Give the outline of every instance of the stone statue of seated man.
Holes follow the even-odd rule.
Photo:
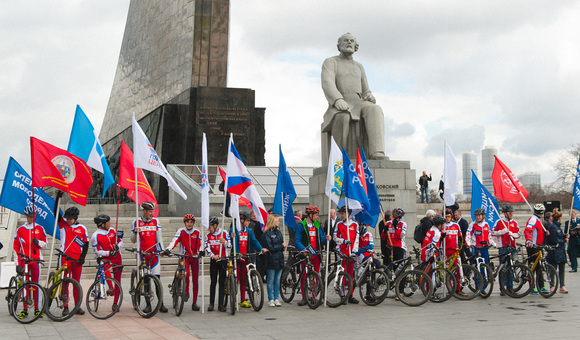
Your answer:
[[[340,148],[344,148],[351,157],[356,154],[356,148],[363,147],[369,159],[386,159],[384,141],[384,117],[381,107],[376,105],[376,101],[368,86],[366,75],[363,66],[353,59],[353,55],[358,49],[358,44],[353,34],[347,33],[339,37],[337,47],[341,54],[325,59],[322,68],[321,81],[323,90],[329,105],[324,115],[324,120],[322,126],[322,132],[331,134]]]

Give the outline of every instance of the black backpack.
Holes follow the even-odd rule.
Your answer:
[[[414,232],[413,239],[420,245],[421,245],[426,235],[426,232],[423,231],[423,227],[422,224],[419,224],[415,227]]]

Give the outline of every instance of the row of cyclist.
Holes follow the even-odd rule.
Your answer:
[[[494,277],[499,276],[501,294],[516,297],[525,296],[537,288],[542,296],[549,297],[555,292],[558,278],[553,267],[544,261],[542,248],[529,243],[542,244],[537,229],[525,233],[531,269],[514,259],[517,253],[515,240],[519,235],[512,222],[513,210],[504,206],[503,232],[496,227],[492,233],[504,243],[500,248],[500,264],[497,269],[491,265],[487,247],[494,242],[489,238],[490,229],[481,210],[476,211],[476,221],[470,226],[466,243],[476,249],[472,262],[477,267],[461,262],[461,234],[453,224],[439,216],[434,216],[433,225],[424,238],[421,252],[414,250],[421,263],[414,265],[412,256],[397,257],[398,252],[393,251],[394,258],[385,265],[376,259],[372,236],[365,226],[353,221],[344,207],[339,210],[342,220],[334,229],[333,236],[326,235],[318,222],[319,209],[313,205],[306,208],[306,219],[296,228],[296,248],[288,249],[292,255],[279,275],[274,271],[268,281],[269,306],[281,306],[277,296],[290,303],[298,290],[303,297],[297,304],[316,308],[326,301],[328,306],[334,307],[347,303],[359,303],[354,296],[354,288],[359,287],[361,300],[370,305],[380,304],[393,290],[397,299],[408,305],[419,305],[429,300],[441,302],[452,296],[467,300],[478,295],[486,297],[492,292]],[[209,232],[202,243],[200,231],[194,228],[195,216],[184,216],[184,227],[178,230],[170,245],[163,249],[159,221],[153,217],[155,203],[143,202],[143,216],[133,222],[131,240],[140,246],[131,250],[138,255],[141,265],[132,271],[130,295],[133,306],[143,317],[150,317],[159,311],[166,312],[160,280],[159,254],[170,255],[170,250],[180,244],[179,265],[170,288],[173,305],[178,315],[182,312],[184,302],[192,298],[192,309],[197,311],[199,256],[210,256],[210,301],[208,312],[213,310],[218,287],[218,310],[225,311],[229,299],[232,315],[236,309],[237,281],[240,286],[241,306],[261,310],[264,300],[263,275],[257,272],[249,252],[253,248],[274,258],[274,252],[259,244],[271,244],[267,236],[275,237],[276,233],[264,234],[259,242],[248,227],[249,219],[245,212],[240,215],[241,229],[230,229],[230,233],[220,229],[217,217],[210,217]],[[118,311],[123,300],[121,285],[122,259],[119,249],[123,247],[122,235],[110,227],[110,217],[101,214],[95,218],[97,229],[89,240],[86,227],[78,223],[79,209],[70,207],[59,224],[61,239],[59,268],[50,275],[46,288],[39,285],[41,249],[47,246],[46,235],[42,227],[35,224],[31,209],[27,210],[27,223],[18,229],[14,242],[15,258],[18,262],[18,276],[12,279],[7,296],[10,312],[19,322],[32,322],[46,313],[52,320],[63,321],[75,314],[81,314],[82,288],[78,282],[90,242],[96,255],[101,259],[95,280],[86,295],[86,305],[90,313],[97,318],[108,318]],[[403,209],[396,208],[381,235],[394,249],[404,241],[405,224],[401,220]],[[323,247],[331,239],[339,246],[327,273],[321,269]],[[233,237],[238,255],[229,256]],[[249,292],[250,304],[245,299],[245,291]],[[68,294],[70,285],[74,294]]]

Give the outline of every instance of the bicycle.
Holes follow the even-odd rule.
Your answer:
[[[472,254],[470,258],[473,262],[478,270],[481,274],[482,285],[481,290],[479,294],[484,299],[488,298],[491,294],[493,290],[494,282],[493,269],[491,265],[485,262],[485,258],[481,256],[479,249],[489,249],[489,246],[482,246],[480,247],[472,247]]]
[[[532,291],[534,286],[533,279],[533,272],[526,265],[519,263],[514,260],[514,255],[521,252],[522,245],[517,244],[518,248],[510,247],[506,247],[508,251],[495,269],[493,275],[494,278],[499,275],[498,284],[499,282],[500,292],[506,294],[511,297],[520,298],[528,295]],[[493,269],[493,264],[490,257],[490,261]]]
[[[430,285],[426,288],[433,291],[429,300],[438,303],[444,302],[450,299],[456,291],[456,286],[457,284],[456,277],[449,269],[445,268],[445,258],[444,254],[439,247],[435,246],[436,255],[431,257],[426,261],[419,265],[430,277],[433,285]]]
[[[300,286],[303,276],[305,281],[304,286],[304,295],[306,298],[306,303],[311,309],[315,309],[322,304],[322,301],[324,297],[324,288],[320,274],[314,270],[311,260],[311,254],[305,255],[292,246],[286,247],[293,258],[293,264],[290,266],[285,266],[281,274],[280,287],[280,295],[285,302],[290,303]],[[297,279],[295,275],[295,270],[303,263],[304,267],[301,271]]]
[[[123,268],[123,266],[114,265],[108,260],[97,258],[97,271],[94,282],[91,285],[87,291],[86,298],[86,305],[87,309],[92,316],[98,319],[108,319],[119,311],[123,300],[123,291],[120,283],[110,275]],[[110,271],[112,267],[114,271]]]
[[[354,287],[352,283],[353,281],[352,277],[345,271],[342,265],[342,259],[348,257],[336,249],[334,252],[337,256],[337,260],[329,264],[329,269],[333,269],[328,273],[328,280],[326,283],[326,294],[327,296],[326,303],[328,307],[335,308],[345,303],[351,294]],[[324,268],[321,268],[321,276],[323,280],[326,277]]]
[[[40,284],[30,281],[28,271],[27,273],[28,263],[35,262],[41,264],[45,261],[38,259],[33,259],[23,254],[17,253],[24,262],[24,268],[17,265],[17,272],[16,276],[11,277],[6,298],[8,305],[9,314],[13,316],[17,321],[23,324],[29,324],[41,318],[46,308],[47,298],[46,291]],[[34,305],[35,308],[34,313],[28,314],[28,307]]]
[[[457,248],[454,254],[447,259],[446,262],[447,269],[452,272],[456,279],[458,285],[453,294],[454,297],[460,300],[471,300],[480,294],[483,283],[483,277],[476,267],[468,264],[463,264],[461,259],[460,252],[461,248]]]
[[[141,261],[140,265],[138,269],[133,269],[131,275],[131,280],[130,291],[131,299],[134,309],[144,318],[150,318],[159,312],[163,299],[163,291],[161,283],[158,277],[152,274],[150,266],[145,261]],[[130,248],[125,250],[136,254],[136,256],[158,255],[158,252],[145,252],[134,248]]]
[[[389,279],[389,284],[390,290],[395,288],[396,299],[409,306],[420,306],[429,300],[434,290],[426,289],[433,284],[431,278],[423,271],[416,269],[412,262],[414,257],[410,255],[405,258],[396,261],[392,261],[388,266],[382,267]],[[420,250],[413,246],[414,255],[417,260],[420,255]],[[395,271],[393,271],[395,265],[397,266]]]
[[[58,265],[55,271],[50,273],[47,282],[47,293],[48,299],[46,313],[51,320],[60,322],[67,320],[76,314],[80,308],[82,303],[83,291],[79,282],[69,276],[68,261],[72,260],[78,263],[78,261],[56,248],[55,250],[59,257]],[[72,285],[73,289],[73,297],[76,290],[78,293],[78,299],[75,299],[75,304],[71,311],[69,308],[69,303],[71,300],[71,294],[69,294],[69,285]]]
[[[188,300],[187,295],[188,297],[187,283],[187,279],[185,263],[185,258],[199,258],[201,255],[192,255],[176,254],[168,252],[164,254],[166,254],[169,256],[178,256],[178,266],[176,269],[172,283],[168,285],[172,299],[173,307],[176,313],[176,316],[180,316],[183,310],[184,302]]]
[[[252,306],[255,311],[259,311],[262,309],[264,301],[264,291],[263,282],[261,276],[257,270],[255,264],[249,260],[254,256],[259,256],[263,253],[257,252],[258,253],[244,254],[240,255],[246,260],[247,275],[246,286],[246,290],[249,296],[250,302]]]
[[[360,263],[355,262],[355,269],[354,271],[356,278],[354,282],[354,287],[358,286],[361,299],[364,303],[370,306],[375,306],[383,302],[387,296],[390,290],[389,283],[389,278],[385,272],[382,265],[377,265],[373,256],[368,256]],[[372,252],[370,253],[374,255],[380,256],[378,253]]]
[[[547,250],[551,250],[554,248],[550,246],[538,246],[534,246],[540,250],[527,257],[522,261],[528,261],[535,257],[533,263],[529,264],[529,267],[534,274],[535,280],[535,285],[538,292],[543,298],[548,298],[554,295],[559,285],[559,278],[556,269],[551,264],[547,263],[544,253]]]
[[[227,260],[226,273],[226,283],[225,292],[224,307],[228,307],[228,299],[229,301],[230,315],[235,315],[236,310],[237,282],[237,274],[234,268],[234,260],[238,260],[241,256],[240,254],[235,254],[224,257],[222,257],[217,261],[223,261]]]

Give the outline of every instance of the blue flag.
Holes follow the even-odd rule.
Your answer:
[[[284,223],[290,228],[295,231],[296,227],[296,223],[293,214],[292,203],[297,196],[289,173],[282,152],[280,144],[280,154],[277,184],[274,201],[273,213],[281,215],[284,214]]]
[[[576,174],[573,192],[574,207],[578,210],[580,210],[580,156],[579,159],[577,167],[577,172]]]
[[[475,221],[475,217],[474,212],[477,209],[484,209],[486,212],[486,219],[488,223],[492,228],[495,224],[500,218],[497,212],[499,210],[498,205],[496,201],[491,194],[481,183],[472,169],[472,191],[471,214],[472,220]]]
[[[356,216],[356,220],[363,223],[368,225],[374,228],[381,211],[381,204],[376,187],[375,182],[363,149],[361,147],[361,157],[363,169],[364,171],[368,198],[369,202],[369,207],[368,211],[364,211],[360,213]]]
[[[26,207],[32,207],[32,189],[31,185],[32,181],[31,177],[20,165],[17,161],[10,157],[2,188],[0,195],[0,205],[23,215]],[[35,206],[36,215],[35,222],[43,227],[47,233],[52,236],[53,232],[55,219],[53,212],[55,201],[40,188],[34,188]],[[60,234],[58,226],[56,229],[56,237],[60,240]]]
[[[352,216],[357,215],[361,210],[369,211],[370,202],[356,171],[355,167],[350,160],[344,148],[342,149],[343,159],[343,177],[344,175],[341,197],[339,201],[338,207],[342,207],[346,204],[348,209],[352,209]]]
[[[103,197],[110,186],[115,183],[114,179],[107,162],[99,140],[90,121],[78,104],[77,106],[75,116],[67,150],[69,152],[84,160],[91,168],[101,172],[104,176],[104,184],[102,196]]]

